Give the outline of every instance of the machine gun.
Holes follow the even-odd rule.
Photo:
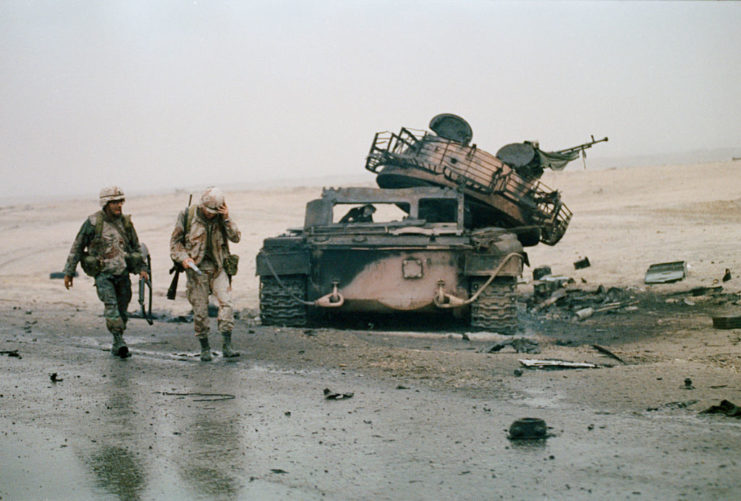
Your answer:
[[[145,266],[145,270],[149,278],[145,279],[140,277],[139,282],[139,296],[138,301],[141,307],[142,315],[149,325],[153,325],[152,308],[152,276],[151,257],[145,244],[141,243],[140,245],[140,249]],[[148,309],[145,305],[145,297],[147,288],[149,289],[148,296]]]
[[[586,157],[586,149],[590,148],[594,145],[599,143],[608,141],[608,136],[601,139],[595,140],[594,135],[590,135],[591,141],[572,147],[560,150],[550,153],[551,154],[564,155],[562,156],[576,158],[576,155],[581,154],[583,161]],[[586,165],[584,162],[584,166],[586,169]]]

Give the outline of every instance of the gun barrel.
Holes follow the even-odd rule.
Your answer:
[[[591,135],[591,141],[583,144],[568,148],[556,151],[556,153],[563,154],[567,154],[571,153],[585,150],[592,147],[595,143],[596,144],[603,142],[608,142],[608,137],[606,136],[601,139],[595,139],[593,135]]]

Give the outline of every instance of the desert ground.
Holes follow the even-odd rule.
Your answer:
[[[84,199],[0,207],[0,371],[0,499],[257,499],[729,499],[737,496],[741,474],[741,419],[699,412],[726,400],[741,405],[741,329],[714,329],[713,316],[741,313],[741,162],[548,172],[542,182],[561,191],[574,216],[565,237],[555,246],[528,247],[529,263],[520,286],[520,336],[537,344],[539,354],[517,353],[511,346],[491,353],[489,347],[508,338],[497,333],[472,331],[459,324],[371,322],[329,327],[279,328],[260,326],[255,258],[263,239],[302,225],[305,202],[319,197],[321,186],[263,190],[226,190],[231,216],[241,228],[242,241],[231,249],[241,257],[239,274],[233,279],[233,299],[239,317],[234,335],[242,356],[235,361],[198,362],[191,325],[170,320],[189,313],[182,280],[176,301],[164,298],[170,279],[169,238],[177,214],[188,202],[188,190],[128,198],[124,206],[153,257],[155,325],[132,318],[126,336],[134,356],[126,361],[113,358],[92,279],[80,274],[69,292],[49,273],[62,271],[70,245],[85,217],[98,209],[95,193]],[[579,322],[572,306],[558,303],[539,309],[533,295],[532,268],[545,265],[574,281],[566,285],[571,297],[595,295],[613,289],[618,305]],[[508,425],[520,417],[540,417],[549,424],[549,439],[523,445],[507,440]],[[683,260],[689,265],[686,279],[671,284],[645,285],[644,276],[649,264]],[[521,358],[555,359],[596,364],[589,370],[525,370]],[[323,388],[354,394],[350,399],[332,402],[323,399]],[[572,263],[586,256],[592,266],[577,270]],[[130,311],[137,311],[136,285]]]

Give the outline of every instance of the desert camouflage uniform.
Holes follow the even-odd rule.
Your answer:
[[[187,211],[189,230],[183,246],[184,225],[186,210],[180,212],[170,241],[171,257],[176,263],[182,263],[189,256],[204,274],[200,276],[191,269],[187,269],[187,297],[193,308],[195,335],[200,338],[207,338],[209,334],[208,304],[209,294],[213,294],[219,305],[217,324],[220,333],[231,333],[234,325],[234,320],[230,281],[223,269],[224,260],[227,255],[225,237],[235,243],[239,242],[241,234],[235,222],[230,219],[224,221],[221,215],[209,220],[203,216],[201,206]]]
[[[103,210],[91,215],[85,220],[72,245],[64,270],[65,275],[74,276],[75,270],[84,250],[94,251],[101,258],[102,264],[101,272],[94,278],[98,297],[104,304],[104,316],[107,328],[112,334],[122,334],[126,327],[128,306],[132,295],[129,272],[138,273],[142,270],[127,270],[126,258],[127,244],[122,234],[127,234],[123,216],[111,218]],[[103,218],[101,241],[97,249],[90,249],[95,237],[96,223],[100,213]],[[140,245],[136,232],[131,224],[129,248],[138,250]]]

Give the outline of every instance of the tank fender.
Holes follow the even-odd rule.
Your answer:
[[[273,274],[267,262],[268,261],[277,275],[308,275],[310,271],[310,262],[309,253],[304,250],[297,251],[267,252],[261,250],[258,254],[256,260],[256,275],[261,276],[272,276]]]

